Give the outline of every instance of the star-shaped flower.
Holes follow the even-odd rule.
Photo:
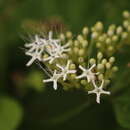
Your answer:
[[[35,35],[35,40],[31,43],[25,44],[25,47],[30,48],[30,49],[25,52],[25,54],[32,57],[26,65],[29,66],[37,59],[40,61],[42,60],[41,57],[44,50],[45,44],[46,43],[42,41],[41,38],[38,37],[38,35]]]
[[[52,48],[46,49],[49,51],[47,51],[49,55],[50,56],[42,60],[45,61],[49,61],[50,64],[52,64],[54,60],[60,58],[64,58],[64,54],[63,56],[64,53],[69,51],[71,49],[67,48],[69,45],[69,44],[64,45],[62,46],[59,44],[58,44],[54,47],[56,48]]]
[[[88,82],[95,80],[95,75],[99,74],[97,73],[93,73],[92,70],[96,65],[97,64],[93,64],[89,69],[87,69],[83,67],[80,65],[79,67],[83,72],[81,75],[77,76],[77,80],[78,79],[85,77],[87,78]]]
[[[96,102],[99,103],[100,103],[100,96],[101,94],[105,94],[110,95],[110,92],[108,91],[103,90],[104,80],[102,80],[102,82],[100,86],[98,87],[95,83],[95,81],[92,82],[94,86],[94,90],[90,91],[88,91],[88,95],[89,94],[95,93],[97,97],[96,98]]]
[[[26,52],[26,55],[28,55],[32,57],[28,62],[26,65],[26,66],[30,66],[37,58],[40,62],[42,59],[42,57],[41,59],[43,50],[42,48],[39,52],[38,47],[35,52],[29,53],[31,52]]]
[[[37,35],[35,35],[35,39],[30,43],[26,43],[25,46],[25,47],[30,48],[27,52],[31,52],[30,53],[36,50],[36,48],[40,48],[39,49],[44,46],[45,41],[44,41]]]
[[[44,83],[49,82],[53,82],[53,87],[56,91],[57,87],[57,84],[58,80],[61,76],[61,74],[57,74],[57,71],[55,70],[53,76],[49,78],[51,79],[49,79],[43,80]]]
[[[71,74],[76,73],[76,70],[69,70],[70,62],[70,61],[69,59],[66,66],[64,66],[64,67],[58,64],[56,64],[57,67],[61,69],[61,74],[63,77],[64,82],[65,81],[67,77],[68,74]]]
[[[49,61],[49,64],[52,64],[54,60],[65,57],[61,54],[57,52],[53,53],[51,51],[48,57],[43,59],[43,61]]]
[[[60,39],[54,39],[53,36],[53,32],[51,31],[50,30],[49,35],[47,41],[51,43],[52,44],[56,44],[60,42]]]

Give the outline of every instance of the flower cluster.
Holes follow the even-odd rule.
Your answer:
[[[109,25],[107,32],[104,31],[102,22],[97,22],[92,28],[84,27],[81,34],[75,36],[69,31],[55,35],[55,33],[51,31],[48,34],[48,36],[44,35],[35,35],[33,40],[31,40],[31,43],[26,43],[25,46],[27,48],[26,55],[31,56],[31,58],[27,64],[29,67],[33,62],[37,60],[46,67],[43,69],[46,70],[49,78],[43,80],[44,83],[52,82],[55,90],[58,88],[58,83],[62,86],[64,90],[74,89],[82,89],[88,92],[88,94],[96,94],[96,102],[100,104],[100,95],[105,94],[110,95],[110,92],[104,90],[110,82],[110,80],[118,69],[118,67],[114,66],[115,58],[113,55],[123,44],[128,39],[130,28],[130,15],[126,10],[123,14],[124,18],[125,16],[125,21],[123,22],[123,26]]]

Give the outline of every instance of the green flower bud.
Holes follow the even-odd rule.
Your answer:
[[[108,51],[113,51],[114,49],[114,47],[113,46],[109,46],[108,49]]]
[[[123,14],[124,19],[125,18],[129,18],[130,17],[130,13],[128,11],[124,11]]]
[[[73,49],[74,53],[78,54],[79,50],[79,48],[78,47],[74,47]]]
[[[116,27],[116,26],[117,25],[113,24],[109,26],[109,30],[113,30],[114,31]]]
[[[65,36],[62,32],[60,35],[61,42],[62,41],[66,40],[65,39]]]
[[[110,64],[111,63],[115,62],[115,57],[110,57],[109,60]]]
[[[91,36],[93,40],[94,39],[97,39],[98,35],[98,33],[97,32],[93,32]]]
[[[101,43],[99,42],[97,42],[96,45],[97,48],[100,48],[101,47]]]
[[[105,80],[105,85],[106,87],[109,83],[110,85],[110,80]]]
[[[121,36],[123,38],[121,39],[126,39],[128,37],[128,33],[127,32],[123,32]]]
[[[108,61],[106,64],[106,68],[109,69],[111,68],[111,65]]]
[[[43,56],[43,60],[45,58],[48,58],[48,54],[44,54]]]
[[[95,28],[98,32],[99,31],[103,30],[103,26],[102,22],[97,22]]]
[[[107,45],[111,44],[111,39],[109,38],[106,39],[106,44],[109,44]]]
[[[119,35],[122,33],[123,29],[120,25],[119,27],[117,27],[116,33]]]
[[[82,42],[84,40],[82,36],[83,35],[78,35],[77,40],[78,38],[78,41]]]
[[[98,79],[102,81],[104,78],[103,74],[99,74],[98,77]]]
[[[89,61],[90,64],[92,65],[96,63],[96,60],[93,58],[92,57]]]
[[[112,40],[113,42],[117,42],[118,41],[118,37],[119,36],[116,35],[112,36]]]
[[[70,78],[72,79],[76,79],[76,74],[70,74]]]
[[[76,65],[72,63],[71,63],[69,67],[69,69],[74,70],[76,69]]]
[[[82,80],[79,82],[83,85],[87,85],[87,80]]]
[[[112,67],[112,71],[116,72],[117,70],[118,72],[118,68],[119,67],[116,66]]]
[[[98,64],[97,67],[98,70],[100,70],[104,69],[104,65],[102,64]]]
[[[79,64],[80,63],[84,62],[84,58],[83,57],[79,57],[78,60]]]
[[[73,43],[72,39],[71,41],[70,39],[68,42],[69,45],[72,45]]]
[[[74,42],[74,46],[77,47],[79,46],[79,43],[76,39]]]
[[[126,29],[129,25],[129,22],[130,21],[126,20],[123,22],[123,25]]]
[[[101,52],[98,52],[97,57],[99,60],[102,59],[103,55]]]
[[[79,53],[78,51],[79,56],[84,56],[85,52],[85,50],[83,49],[79,49]]]
[[[66,37],[68,38],[72,38],[72,32],[68,31],[67,33],[66,31]]]
[[[83,40],[82,42],[82,46],[85,47],[89,46],[88,45],[88,41],[87,40]]]
[[[107,62],[106,58],[105,60],[104,58],[101,63],[105,65]]]
[[[89,31],[88,27],[84,27],[82,31],[83,35],[87,35]]]
[[[114,35],[114,31],[112,30],[108,30],[107,34],[109,35],[107,36],[111,36]]]

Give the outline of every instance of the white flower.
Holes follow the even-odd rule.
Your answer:
[[[61,74],[63,77],[64,82],[65,81],[67,77],[67,75],[72,73],[76,73],[76,70],[69,70],[70,62],[70,60],[68,60],[67,65],[63,67],[63,66],[58,65],[60,64],[56,64],[57,67],[61,69],[62,73],[61,71]]]
[[[37,58],[40,62],[42,60],[41,56],[42,58],[42,51],[44,50],[40,50],[40,52],[37,48],[36,51],[31,53],[29,52],[26,53],[26,55],[28,55],[32,57],[28,62],[26,65],[26,66],[30,66]]]
[[[35,39],[32,43],[26,44],[25,43],[25,47],[30,48],[28,51],[27,50],[25,54],[31,56],[32,57],[26,65],[29,66],[37,59],[40,61],[43,60],[41,58],[42,56],[43,50],[44,52],[45,42],[41,41],[41,39],[37,36],[39,35],[35,35]]]
[[[49,35],[47,40],[50,44],[54,44],[55,45],[60,42],[60,39],[53,39],[53,32],[51,31],[50,30]]]
[[[105,94],[110,95],[110,92],[109,91],[105,91],[103,90],[104,80],[102,80],[102,82],[100,86],[98,87],[95,83],[95,81],[92,82],[94,86],[94,90],[90,91],[88,91],[88,95],[89,94],[95,93],[97,97],[96,98],[96,102],[99,103],[100,103],[100,96],[101,94]]]
[[[64,54],[63,56],[64,53],[69,51],[71,49],[67,48],[69,45],[70,44],[68,44],[61,46],[61,45],[56,43],[56,45],[54,49],[52,46],[52,48],[48,46],[50,48],[46,50],[49,50],[47,51],[49,55],[50,56],[42,60],[45,61],[49,61],[50,64],[52,64],[54,60],[60,58],[64,58]]]
[[[36,50],[36,48],[40,48],[38,49],[43,48],[45,41],[43,41],[40,37],[39,39],[38,35],[35,35],[35,40],[31,43],[29,43],[25,44],[25,47],[30,48],[27,52],[31,52],[30,53]]]
[[[87,78],[88,82],[95,80],[95,75],[99,73],[93,73],[92,70],[96,65],[97,64],[93,64],[89,69],[87,69],[83,67],[80,65],[79,67],[83,72],[83,73],[75,78],[79,79],[85,77]]]
[[[48,57],[43,59],[43,61],[49,61],[49,64],[52,64],[54,60],[59,59],[57,58],[61,58],[65,57],[61,54],[57,52],[54,53],[50,52],[50,56],[48,56]]]
[[[57,84],[58,80],[61,76],[61,74],[57,74],[56,70],[55,70],[53,76],[49,78],[51,79],[49,79],[43,80],[44,83],[49,82],[53,82],[53,87],[56,91],[57,87]]]

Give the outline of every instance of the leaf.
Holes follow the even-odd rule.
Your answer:
[[[21,107],[15,100],[8,97],[0,97],[0,130],[13,130],[17,128],[21,120],[22,116],[22,111]]]
[[[122,127],[126,128],[130,128],[130,103],[129,96],[130,98],[129,94],[130,96],[130,90],[126,92],[121,96],[115,99],[114,104],[115,104],[114,107],[117,121]]]

